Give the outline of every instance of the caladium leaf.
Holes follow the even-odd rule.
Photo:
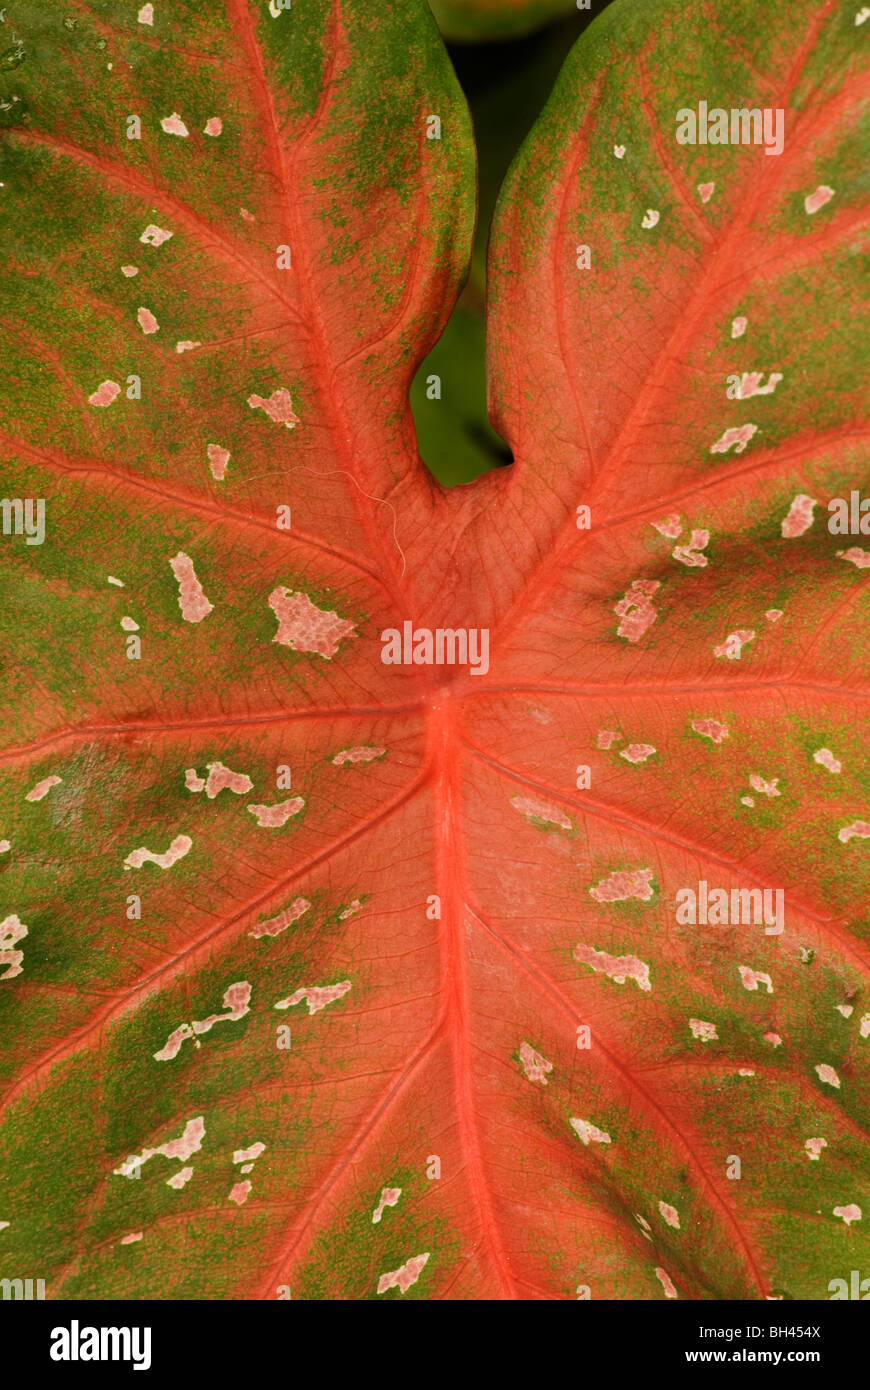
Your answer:
[[[577,4],[577,0],[430,0],[431,7],[445,38],[459,41],[490,40],[516,37],[578,10],[592,10],[592,0]]]
[[[50,1298],[828,1298],[828,1282],[867,1262],[869,986],[866,543],[828,531],[825,503],[866,486],[857,253],[867,228],[856,127],[865,83],[853,8],[708,4],[695,27],[676,3],[615,3],[580,42],[507,183],[492,241],[490,342],[493,415],[517,462],[450,494],[416,460],[406,387],[454,299],[470,246],[474,162],[465,110],[424,5],[228,3],[219,9],[150,6],[120,21],[108,6],[77,7],[74,28],[25,4],[14,17],[26,59],[14,71],[20,119],[5,134],[3,493],[47,502],[44,534],[3,536],[5,703],[2,877],[3,1053],[1,1251],[4,1274],[46,1277]],[[675,115],[699,104],[785,111],[783,150],[676,143]]]

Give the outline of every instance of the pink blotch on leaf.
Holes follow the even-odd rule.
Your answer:
[[[340,641],[354,630],[355,623],[340,618],[335,612],[318,608],[306,594],[279,585],[269,596],[268,603],[278,620],[279,628],[272,641],[287,646],[296,651],[313,652],[329,660],[336,655]]]
[[[762,972],[757,972],[744,965],[738,965],[737,967],[744,988],[749,991],[754,992],[758,990],[759,985],[764,985],[769,995],[774,992],[772,982],[769,974]]]
[[[240,208],[240,215],[242,219],[248,222],[254,222],[256,217],[248,210],[244,208]]]
[[[657,751],[654,746],[642,743],[632,743],[620,752],[619,756],[628,761],[634,764],[641,763],[645,761]]]
[[[757,425],[749,423],[738,427],[733,427],[726,429],[720,438],[710,448],[710,453],[726,453],[733,447],[736,454],[742,453],[758,429]]]
[[[666,1298],[678,1298],[678,1293],[672,1281],[666,1272],[662,1267],[655,1267],[655,1273],[662,1285]]]
[[[595,901],[602,902],[622,901],[634,898],[648,902],[653,896],[652,879],[654,870],[645,868],[634,871],[615,871],[588,890]]]
[[[382,1218],[382,1215],[386,1207],[395,1207],[402,1193],[402,1188],[384,1188],[381,1192],[378,1204],[372,1216],[372,1224],[379,1224]]]
[[[692,721],[691,728],[700,735],[708,738],[715,743],[719,744],[729,737],[729,731],[727,726],[711,718]]]
[[[233,1164],[250,1164],[257,1160],[265,1150],[266,1146],[263,1142],[257,1141],[248,1148],[235,1150],[233,1156]]]
[[[783,610],[775,609],[765,610],[765,616],[768,621],[773,622],[779,621],[783,615]]]
[[[173,839],[167,851],[156,854],[145,848],[136,849],[127,856],[124,861],[125,868],[140,868],[147,862],[154,863],[163,870],[171,867],[188,853],[193,843],[190,837],[182,834]]]
[[[183,1023],[171,1033],[164,1047],[154,1055],[155,1060],[163,1061],[172,1060],[178,1053],[184,1041],[193,1036],[192,1027],[187,1023]]]
[[[795,538],[805,533],[813,524],[814,519],[813,510],[817,500],[805,494],[797,494],[792,502],[788,513],[781,523],[781,534],[783,538]]]
[[[204,128],[204,134],[213,137],[217,137],[221,135],[222,131],[222,119],[219,117],[210,117]]]
[[[161,228],[155,224],[148,224],[139,239],[141,243],[158,247],[162,245],[174,236],[172,232]]]
[[[862,1209],[856,1204],[853,1203],[846,1206],[840,1206],[833,1208],[833,1215],[842,1219],[847,1226],[855,1221],[861,1220],[862,1216]]]
[[[836,552],[837,558],[841,558],[861,569],[870,567],[870,552],[863,550],[859,547],[852,547],[847,550]]]
[[[213,610],[213,606],[205,597],[201,584],[196,576],[191,558],[183,552],[179,552],[168,561],[179,586],[179,604],[184,620],[191,623],[199,623]]]
[[[166,1185],[176,1190],[181,1190],[191,1178],[193,1176],[194,1170],[192,1166],[186,1166],[179,1171],[166,1181]]]
[[[21,922],[17,914],[13,914],[6,917],[0,924],[0,966],[8,967],[0,980],[7,980],[17,977],[22,973],[24,953],[16,949],[17,943],[28,935],[28,927]]]
[[[155,1148],[145,1148],[141,1154],[131,1156],[112,1172],[117,1175],[133,1178],[138,1176],[143,1165],[153,1157],[159,1155],[184,1162],[201,1149],[205,1131],[204,1117],[198,1116],[188,1121],[181,1136]]]
[[[59,776],[53,775],[39,781],[25,796],[25,800],[29,802],[39,802],[46,796],[52,787],[61,784],[62,780]]]
[[[284,388],[278,388],[267,400],[256,394],[249,395],[247,402],[251,409],[263,409],[270,419],[291,429],[300,422],[293,410],[290,392]]]
[[[693,1037],[704,1042],[718,1040],[718,1035],[716,1027],[713,1023],[695,1018],[690,1018],[688,1021]]]
[[[410,1259],[397,1270],[380,1275],[377,1291],[382,1294],[397,1286],[402,1294],[418,1280],[422,1271],[430,1256],[428,1252]]]
[[[633,643],[638,641],[656,620],[657,615],[651,602],[651,597],[660,587],[660,581],[639,579],[633,581],[629,589],[622,599],[615,605],[613,611],[622,619],[617,630],[618,635]]]
[[[163,1048],[153,1055],[156,1061],[171,1061],[178,1053],[183,1043],[186,1039],[207,1033],[219,1021],[238,1021],[248,1013],[252,991],[252,987],[246,980],[233,983],[225,992],[223,997],[226,1013],[209,1015],[205,1020],[184,1023],[171,1034]]]
[[[840,1080],[837,1073],[834,1068],[827,1064],[817,1064],[814,1069],[822,1082],[831,1086],[836,1089],[840,1089]]]
[[[264,937],[276,937],[311,908],[311,901],[301,897],[296,899],[288,908],[272,918],[257,924],[247,935],[256,939]]]
[[[137,320],[144,334],[149,335],[157,332],[159,328],[159,324],[152,312],[144,307],[140,307],[137,312]]]
[[[385,747],[369,746],[355,746],[341,751],[332,758],[333,765],[340,766],[351,764],[370,762],[384,755],[387,751]]]
[[[692,530],[689,542],[683,545],[676,546],[672,552],[673,558],[690,567],[705,567],[708,563],[708,557],[700,553],[709,544],[709,531],[705,529]]]
[[[767,1042],[772,1046],[777,1047],[782,1045],[782,1039],[780,1035],[772,1032],[763,1033],[763,1040]]]
[[[753,790],[770,798],[781,796],[781,792],[778,789],[778,785],[779,778],[773,778],[768,781],[757,774],[751,774],[749,778],[749,783]]]
[[[214,1024],[220,1021],[238,1021],[248,1013],[252,994],[252,985],[246,981],[239,981],[230,985],[224,993],[222,1002],[225,1006],[226,1012],[219,1014],[212,1014],[202,1021],[193,1021],[192,1027],[194,1034],[203,1034],[209,1031]]]
[[[176,343],[176,353],[181,354],[185,352],[194,350],[202,345],[201,341],[197,340],[181,340]]]
[[[207,763],[208,777],[205,787],[206,797],[213,800],[222,790],[229,790],[238,795],[245,794],[252,790],[253,784],[249,776],[231,771],[219,761]]]
[[[830,749],[825,747],[817,750],[813,753],[813,758],[816,763],[824,767],[833,774],[839,774],[842,769],[842,764],[833,754]]]
[[[659,1211],[664,1221],[670,1226],[675,1229],[680,1229],[680,1225],[679,1216],[676,1208],[660,1200],[658,1204]]]
[[[855,820],[847,826],[840,829],[838,833],[838,838],[841,843],[846,843],[853,838],[859,838],[863,839],[870,838],[870,824],[861,820]]]
[[[334,985],[323,987],[304,987],[299,989],[292,995],[276,1003],[273,1007],[283,1010],[306,1000],[310,1016],[341,998],[351,990],[352,984],[348,979]]]
[[[697,185],[697,192],[702,203],[706,204],[712,196],[715,189],[715,182],[708,182]]]
[[[227,1199],[233,1202],[240,1207],[245,1204],[252,1189],[251,1181],[246,1179],[234,1185]]]
[[[189,768],[185,770],[185,786],[189,791],[197,793],[202,792],[205,787],[205,780],[198,775],[195,768]]]
[[[134,265],[125,265],[121,267],[122,274],[129,279],[138,274],[138,268]]]
[[[152,3],[148,3],[141,8],[138,13],[138,20],[139,24],[149,26],[153,25],[154,7]]]
[[[515,796],[511,798],[511,805],[522,814],[528,817],[556,825],[565,830],[573,830],[573,821],[557,808],[537,797]]]
[[[97,390],[88,397],[88,403],[93,406],[100,407],[107,407],[111,405],[122,390],[119,384],[107,379],[101,383]]]
[[[678,538],[682,531],[682,527],[678,513],[671,513],[660,521],[650,523],[660,534],[670,539],[674,539]]]
[[[601,1130],[591,1123],[580,1118],[572,1117],[568,1121],[583,1144],[588,1146],[591,1142],[603,1144],[608,1144],[612,1143],[611,1136],[606,1132]]]
[[[214,444],[208,444],[207,452],[211,473],[216,480],[223,480],[226,475],[227,466],[230,459],[230,452],[226,449]]]
[[[528,1080],[535,1083],[539,1082],[543,1085],[547,1085],[547,1073],[553,1071],[553,1064],[536,1051],[528,1042],[524,1041],[519,1050],[520,1061],[525,1075]]]
[[[833,198],[835,190],[827,185],[819,185],[815,190],[804,199],[804,205],[806,213],[811,216],[823,207]]]
[[[140,1230],[139,1232],[132,1232],[121,1238],[119,1242],[120,1245],[129,1245],[141,1241],[143,1238],[143,1234]]]
[[[783,374],[774,372],[770,374],[767,382],[763,387],[761,383],[765,373],[756,371],[742,374],[737,393],[737,399],[745,399],[761,395],[770,395],[774,393],[779,382],[783,379]]]
[[[595,972],[604,974],[618,984],[623,984],[628,980],[633,980],[642,991],[647,992],[651,990],[649,974],[649,966],[634,955],[614,956],[583,943],[578,943],[572,953],[575,960],[590,967]]]
[[[597,735],[596,744],[599,749],[607,751],[612,745],[614,741],[618,740],[620,736],[616,731],[604,730],[600,730]]]
[[[177,112],[173,112],[170,116],[161,119],[160,124],[165,133],[178,136],[185,138],[189,133],[187,127]]]
[[[305,804],[304,799],[300,797],[295,797],[273,805],[257,804],[249,804],[246,809],[256,817],[258,826],[265,828],[280,828],[291,818],[298,814],[303,808]]]
[[[731,327],[731,338],[735,339],[743,336],[747,328],[748,320],[745,316],[738,316],[733,319]]]

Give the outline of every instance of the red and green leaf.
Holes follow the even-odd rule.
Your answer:
[[[467,264],[473,223],[474,156],[467,111],[426,5],[352,1],[162,6],[146,24],[108,4],[9,8],[19,45],[3,79],[3,496],[47,500],[45,544],[2,536],[4,678],[0,986],[4,1094],[0,1114],[0,1262],[4,1273],[46,1276],[50,1298],[576,1298],[827,1298],[829,1281],[867,1262],[869,985],[866,546],[828,533],[826,502],[867,484],[859,267],[868,221],[858,123],[867,93],[855,7],[707,3],[692,26],[679,4],[616,1],[579,42],[504,188],[490,250],[491,413],[516,462],[452,493],[434,483],[417,458],[407,387],[448,316]],[[674,114],[697,103],[784,108],[784,151],[676,144]],[[384,665],[380,634],[409,620],[419,627],[491,629],[490,670]],[[785,891],[785,930],[680,923],[675,895],[699,885]],[[776,390],[732,401],[726,380],[759,372]],[[782,527],[799,496],[816,502],[810,527]],[[752,424],[741,451],[713,448],[730,431]],[[813,214],[805,202],[821,186],[834,195]]]

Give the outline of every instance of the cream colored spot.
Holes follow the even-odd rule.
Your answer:
[[[713,1023],[700,1020],[696,1018],[690,1018],[688,1021],[693,1037],[704,1042],[718,1040],[718,1035],[716,1027]]]
[[[178,113],[174,112],[169,116],[160,120],[160,124],[165,133],[178,136],[183,138],[187,137],[189,133],[188,129]]]
[[[609,1134],[597,1128],[594,1124],[579,1118],[570,1118],[569,1123],[586,1147],[592,1142],[602,1144],[610,1144],[612,1140]]]
[[[838,1206],[833,1209],[833,1214],[837,1217],[841,1218],[847,1226],[856,1221],[861,1220],[862,1216],[862,1210],[858,1205],[853,1203],[847,1206]]]
[[[814,1069],[822,1082],[831,1086],[834,1088],[839,1089],[841,1085],[838,1075],[834,1068],[827,1064],[817,1064]]]
[[[161,228],[155,224],[148,224],[139,239],[141,243],[158,247],[162,245],[174,236],[172,232]]]
[[[664,1269],[660,1267],[655,1267],[655,1273],[661,1283],[667,1298],[678,1298],[677,1291],[672,1281]]]
[[[547,1085],[547,1073],[553,1071],[553,1064],[536,1051],[528,1042],[524,1041],[521,1045],[519,1055],[522,1066],[527,1079],[533,1082],[539,1082],[543,1085]]]

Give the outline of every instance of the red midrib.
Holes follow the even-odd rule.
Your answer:
[[[277,185],[299,284],[303,319],[308,329],[313,358],[311,366],[321,407],[339,459],[357,486],[351,493],[351,500],[373,552],[381,558],[386,587],[390,591],[397,614],[411,617],[409,601],[396,575],[395,556],[385,544],[382,532],[375,524],[371,509],[361,505],[360,498],[370,495],[358,475],[358,459],[352,427],[342,402],[332,389],[335,367],[331,361],[327,337],[314,287],[310,260],[294,198],[290,196],[292,163],[288,163],[280,136],[274,103],[255,29],[255,22],[247,0],[227,0],[227,6],[246,51],[253,78],[253,95],[265,144],[264,154]],[[293,157],[298,157],[325,109],[330,87],[331,71],[325,77],[320,104],[308,128],[296,144]],[[335,0],[330,0],[334,34],[331,49],[330,64],[334,64],[339,44]]]
[[[475,1103],[468,973],[465,950],[466,908],[467,900],[464,843],[462,831],[460,705],[448,692],[433,700],[430,727],[430,743],[435,774],[436,890],[441,900],[440,944],[443,982],[452,1055],[457,1124],[469,1183],[480,1221],[482,1240],[503,1298],[516,1299],[518,1295],[503,1241],[486,1171]]]

